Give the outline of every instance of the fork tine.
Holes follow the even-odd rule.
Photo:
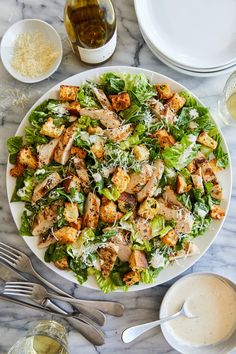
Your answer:
[[[9,285],[15,285],[28,286],[32,287],[36,284],[31,282],[25,281],[8,281],[4,284]]]
[[[14,266],[12,267],[16,266],[16,261],[14,260],[11,261],[6,258],[4,254],[4,258],[0,252],[0,259],[1,259],[11,266]]]
[[[3,292],[5,295],[9,295],[13,296],[11,295],[18,296],[29,297],[30,299],[31,295],[32,294],[24,293],[14,292],[5,291]]]
[[[16,259],[19,257],[19,256],[7,249],[4,249],[0,244],[0,252],[4,252],[5,255],[6,253],[10,255]]]
[[[9,288],[5,287],[4,290],[4,291],[13,292],[21,293],[32,294],[32,291],[30,290],[19,288]]]
[[[9,245],[2,242],[0,242],[0,246],[3,248],[8,249],[12,251],[17,255],[21,255],[24,253],[10,246]]]
[[[21,284],[7,284],[6,282],[5,287],[6,289],[6,287],[11,288],[15,288],[28,290],[26,289],[31,290],[34,288],[31,286],[29,286]]]

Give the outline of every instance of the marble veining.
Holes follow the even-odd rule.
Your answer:
[[[73,295],[91,299],[110,299],[122,302],[126,307],[125,315],[121,318],[108,317],[104,329],[106,336],[106,344],[101,347],[95,347],[70,327],[66,324],[68,331],[69,348],[71,354],[77,354],[81,353],[92,354],[99,353],[103,354],[114,353],[159,354],[176,353],[166,342],[159,328],[154,329],[137,340],[132,344],[122,344],[120,337],[122,330],[128,326],[157,319],[159,307],[164,294],[173,281],[164,284],[144,291],[122,294],[116,293],[105,296],[97,291],[86,289],[64,280],[43,265],[32,253],[21,238],[17,234],[17,230],[12,218],[7,201],[5,181],[5,174],[7,154],[6,149],[6,141],[8,137],[14,134],[22,118],[35,101],[46,91],[60,81],[79,72],[89,69],[90,67],[79,62],[72,53],[62,21],[65,0],[41,0],[40,2],[32,0],[0,0],[0,39],[9,26],[15,22],[25,18],[38,18],[46,21],[54,26],[62,38],[64,55],[59,70],[48,79],[40,83],[29,85],[18,82],[7,73],[0,60],[0,222],[0,239],[14,245],[29,255],[37,270],[48,279],[53,279],[54,283]],[[222,89],[227,78],[226,75],[210,78],[202,78],[190,77],[170,69],[153,56],[144,41],[139,30],[132,0],[121,0],[115,1],[118,23],[118,44],[114,55],[105,65],[127,65],[136,66],[157,71],[178,81],[190,89],[209,107],[217,120],[217,98]],[[200,271],[215,271],[236,281],[235,267],[236,239],[235,235],[236,227],[236,181],[234,177],[233,185],[232,198],[229,211],[223,227],[215,242],[201,259],[190,269],[184,273]],[[0,300],[0,353],[6,353],[10,346],[32,326],[34,320],[48,317],[38,312],[21,308]],[[229,146],[232,160],[233,172],[236,173],[236,152],[235,129],[223,127],[223,132]]]

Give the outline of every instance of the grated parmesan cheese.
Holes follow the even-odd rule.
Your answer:
[[[14,68],[16,70],[24,76],[31,77],[31,78],[40,76],[48,71],[54,63],[57,58],[58,58],[59,54],[55,49],[51,43],[47,41],[42,32],[33,32],[31,33],[26,33],[20,34],[17,38],[15,45],[12,59],[11,64]]]

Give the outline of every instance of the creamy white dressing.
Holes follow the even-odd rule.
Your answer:
[[[236,324],[236,292],[229,284],[217,277],[212,275],[198,275],[185,278],[182,282],[178,283],[167,295],[165,299],[166,305],[165,315],[170,315],[179,311],[186,299],[187,301],[187,308],[189,312],[198,317],[195,319],[189,319],[183,316],[177,318],[166,323],[166,328],[177,341],[183,344],[194,346],[201,346],[215,344],[228,338],[234,331]]]

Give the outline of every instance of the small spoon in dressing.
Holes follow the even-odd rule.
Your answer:
[[[180,316],[184,316],[190,319],[193,319],[198,317],[190,313],[187,307],[187,301],[185,301],[180,310],[176,313],[170,316],[166,317],[162,319],[147,323],[131,327],[128,328],[123,331],[122,336],[121,336],[124,343],[129,343],[138,337],[142,334],[151,329],[167,321],[173,320],[174,319]]]

